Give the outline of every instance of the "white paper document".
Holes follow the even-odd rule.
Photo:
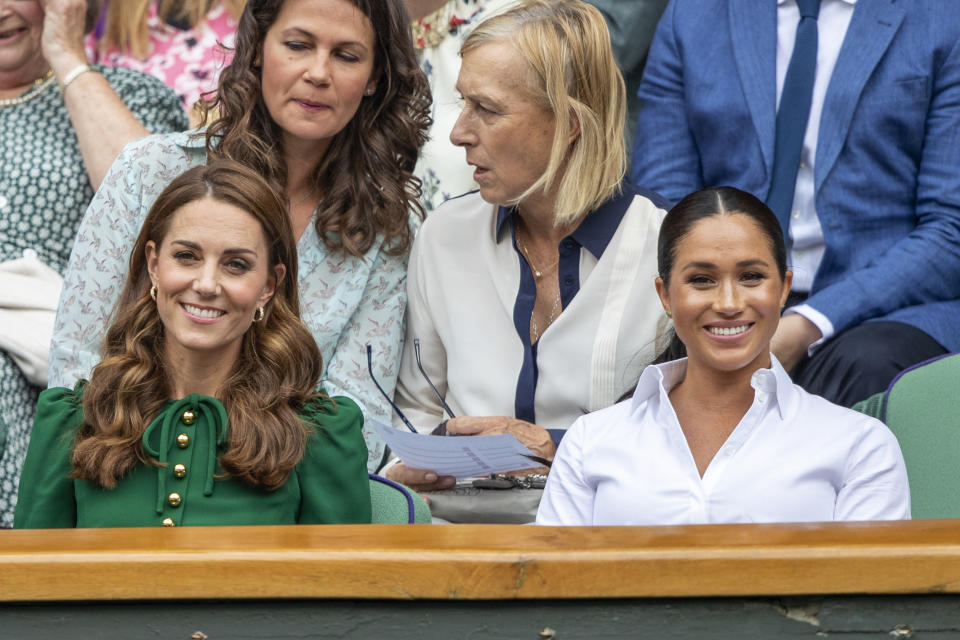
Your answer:
[[[511,434],[504,434],[480,436],[438,436],[419,434],[393,428],[375,420],[371,420],[388,446],[408,467],[433,470],[440,475],[448,475],[460,478],[534,468],[542,465],[526,457],[534,454]]]

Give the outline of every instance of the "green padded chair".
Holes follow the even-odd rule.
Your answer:
[[[431,524],[431,516],[429,508],[424,499],[416,493],[402,485],[373,474],[369,474],[369,478],[373,524]]]
[[[911,493],[912,516],[917,519],[930,518],[960,518],[960,354],[950,354],[919,364],[899,374],[886,390],[854,405],[853,409],[882,420],[897,437],[906,463]]]

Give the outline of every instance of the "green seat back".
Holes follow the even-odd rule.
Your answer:
[[[905,371],[893,382],[887,392],[876,395],[858,404],[854,408],[884,421],[898,439],[906,463],[911,493],[912,514],[913,518],[960,518],[960,354],[952,354]]]
[[[369,480],[372,512],[372,524],[405,524],[409,523],[410,500],[412,500],[414,509],[414,524],[429,524],[431,520],[430,510],[424,499],[415,492],[405,487],[402,490],[372,476]]]

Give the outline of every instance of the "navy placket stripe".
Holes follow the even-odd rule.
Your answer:
[[[562,308],[568,307],[580,290],[580,268],[581,248],[587,249],[599,260],[619,226],[634,197],[638,193],[648,198],[661,208],[668,208],[670,204],[657,194],[636,188],[628,183],[624,183],[620,194],[613,197],[587,216],[573,233],[562,240],[559,249],[558,273]],[[523,360],[518,376],[515,395],[515,417],[536,424],[535,397],[538,377],[537,354],[537,344],[530,345],[530,321],[536,298],[536,283],[532,271],[516,243],[516,229],[512,216],[515,208],[500,206],[497,212],[496,231],[499,237],[505,224],[509,222],[513,247],[518,256],[520,268],[520,284],[513,310],[513,319],[516,331],[523,347]]]
[[[520,260],[520,284],[514,308],[513,317],[515,327],[524,349],[522,365],[518,377],[515,398],[515,417],[535,424],[536,420],[534,403],[538,371],[536,360],[536,344],[530,345],[530,320],[536,297],[536,285],[532,272],[526,263],[516,243],[516,227],[511,223],[511,237],[514,249],[517,253]]]

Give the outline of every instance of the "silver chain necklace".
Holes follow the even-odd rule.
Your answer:
[[[307,193],[304,197],[295,202],[290,202],[289,207],[291,210],[295,207],[301,204],[307,200],[311,196],[312,196],[317,186],[314,184]]]
[[[556,318],[560,306],[561,298],[559,288],[550,313],[544,331],[553,323]],[[531,331],[533,335],[533,343],[537,342],[541,334],[535,317],[535,313],[532,310],[531,315]]]

